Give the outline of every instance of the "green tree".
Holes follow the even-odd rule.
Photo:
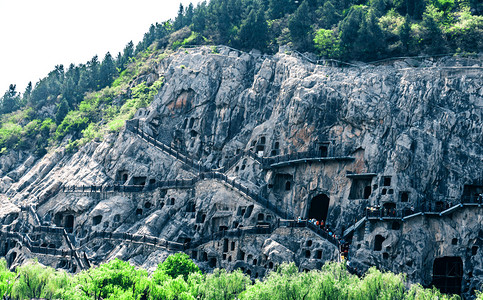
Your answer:
[[[184,8],[182,4],[180,3],[177,16],[174,21],[173,26],[175,31],[180,29],[184,27],[185,26],[184,17]]]
[[[75,276],[73,281],[69,288],[64,292],[63,299],[70,299],[74,300],[81,299],[117,299],[112,296],[130,295],[132,298],[127,299],[138,299],[147,297],[149,286],[149,282],[146,270],[138,270],[127,262],[122,261],[118,259],[114,259],[108,263],[100,265],[98,268],[92,268],[86,271],[83,271]]]
[[[338,58],[340,55],[340,41],[339,39],[332,30],[323,29],[319,29],[316,33],[316,35],[314,39],[315,47],[319,52],[319,54],[325,57],[332,58]]]
[[[111,52],[107,52],[102,63],[100,67],[100,88],[102,88],[111,84],[114,78],[117,74],[115,64],[110,53]]]
[[[317,22],[321,28],[329,29],[334,25],[338,23],[341,17],[339,12],[334,5],[331,0],[327,0],[323,5],[317,9],[316,13],[317,15]]]
[[[20,96],[18,92],[16,90],[16,85],[14,84],[10,84],[8,89],[0,100],[0,113],[4,114],[5,113],[9,113],[19,108]]]
[[[423,39],[423,43],[422,43],[425,47],[427,52],[431,54],[441,54],[446,52],[445,44],[446,44],[440,27],[443,20],[443,13],[436,8],[436,7],[432,5],[428,5],[425,12],[424,12],[422,24],[424,28]]]
[[[194,281],[197,275],[190,275],[190,279],[189,281],[193,286],[194,291],[193,296],[203,299],[221,300],[238,299],[239,296],[251,283],[249,276],[245,275],[241,270],[237,270],[230,273],[223,269],[215,269],[213,273],[206,275],[206,277]]]
[[[199,267],[191,260],[187,254],[183,253],[177,253],[167,257],[165,261],[159,264],[157,268],[153,274],[153,279],[157,284],[161,283],[163,279],[165,274],[172,278],[176,278],[181,275],[186,281],[189,274],[192,273],[199,273],[200,271]]]
[[[309,5],[309,1],[305,0],[300,5],[290,19],[288,24],[288,28],[290,31],[290,36],[293,43],[296,48],[302,51],[309,51],[312,49],[313,43],[312,29],[311,12]]]
[[[246,20],[244,20],[241,26],[238,35],[238,43],[240,47],[245,50],[250,50],[254,48],[262,51],[266,50],[268,39],[268,26],[262,8],[258,9],[259,10],[252,9],[248,16]]]
[[[406,15],[404,22],[400,28],[399,31],[399,36],[405,52],[406,53],[408,52],[411,40],[411,26],[408,15]]]
[[[12,289],[12,297],[16,299],[47,298],[51,298],[59,292],[66,285],[68,280],[65,273],[56,272],[53,268],[45,267],[36,262],[31,262],[17,268],[16,273],[16,279]]]
[[[69,106],[66,99],[62,98],[61,102],[58,104],[55,116],[56,124],[60,124],[64,119],[67,114],[68,114],[69,110]]]
[[[32,92],[32,83],[30,80],[22,96],[21,105],[24,106],[28,103]]]
[[[295,1],[291,0],[270,0],[268,5],[269,9],[268,10],[269,18],[272,19],[278,19],[283,17],[287,14],[294,12],[296,9]]]

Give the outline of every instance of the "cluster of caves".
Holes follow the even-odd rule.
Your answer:
[[[226,230],[241,228],[245,226],[274,226],[278,217],[263,209],[254,212],[255,205],[240,205],[235,208],[225,207],[216,208],[214,214],[212,210],[197,208],[195,200],[189,198],[177,200],[173,197],[164,197],[167,191],[163,189],[161,201],[145,201],[137,204],[132,222],[137,221],[153,208],[162,210],[164,206],[176,206],[178,210],[182,209],[189,221],[192,231],[186,235],[178,237],[177,242],[186,243],[192,241],[192,234],[203,236]],[[414,191],[399,188],[397,184],[397,176],[347,172],[348,184],[346,199],[355,203],[357,207],[379,207],[385,217],[396,216],[399,211],[410,211],[419,205],[427,205],[429,210],[442,211],[449,207],[449,202],[439,200],[423,204]],[[277,264],[261,253],[248,253],[241,240],[225,239],[211,243],[217,251],[208,251],[202,247],[190,250],[191,257],[213,268],[230,265],[234,268],[240,268],[253,277],[257,278],[264,275],[267,269],[273,269]],[[321,221],[328,226],[333,226],[339,237],[350,223],[345,226],[336,222],[341,216],[337,206],[336,200],[329,190],[307,195],[303,200],[303,209],[295,212],[304,219],[315,219]],[[444,292],[461,293],[462,281],[464,277],[464,259],[458,256],[435,257],[433,264],[432,283]],[[367,224],[347,237],[353,248],[369,247],[373,252],[381,252],[383,260],[389,260],[391,249],[384,247],[384,242],[387,238],[384,233],[372,234]],[[295,186],[300,185],[294,173],[282,168],[275,170],[263,193],[279,196],[294,190]],[[69,211],[50,211],[44,220],[53,222],[56,226],[63,227],[70,233],[83,237],[87,232],[84,225],[76,224],[76,213]],[[266,136],[259,136],[249,143],[249,149],[262,158],[266,155],[275,156],[282,154],[280,142],[275,139],[268,144]],[[126,185],[147,186],[156,184],[156,179],[145,176],[135,176],[125,169],[116,171],[115,184]],[[318,248],[312,240],[300,242],[299,254],[302,258],[322,261],[324,249]],[[114,215],[112,219],[99,214],[90,216],[91,220],[87,224],[105,229],[118,227],[121,222],[121,215]],[[476,200],[483,192],[483,184],[469,184],[462,187],[462,199]],[[335,152],[330,142],[317,143],[314,152],[319,157],[326,157]],[[199,134],[195,130],[197,119],[191,118],[184,121],[183,129],[191,130],[193,139]],[[395,218],[387,223],[388,232],[401,230],[403,223]],[[236,172],[246,169],[250,161],[243,157],[233,170]],[[472,245],[469,252],[472,257],[478,254],[480,248],[476,245]],[[12,245],[5,244],[0,250],[6,254]],[[55,243],[42,243],[42,247],[60,247]],[[452,245],[459,245],[459,238],[453,238]]]

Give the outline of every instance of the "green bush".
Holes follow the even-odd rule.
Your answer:
[[[188,280],[188,275],[192,273],[199,273],[201,272],[198,266],[191,260],[187,254],[179,252],[173,255],[168,256],[166,260],[159,264],[153,275],[153,279],[155,283],[160,284],[165,278],[165,274],[174,279],[178,277],[178,276],[182,276],[184,280]]]
[[[11,272],[8,270],[6,261],[3,257],[1,260],[0,258],[0,297],[6,297],[7,295],[11,295],[11,291],[13,286],[15,277],[15,273]]]

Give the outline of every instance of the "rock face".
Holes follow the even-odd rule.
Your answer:
[[[28,205],[34,205],[41,222],[72,230],[73,245],[93,264],[119,257],[152,270],[171,252],[183,249],[205,270],[220,267],[230,269],[241,268],[255,278],[284,261],[294,261],[303,269],[318,268],[326,261],[339,259],[339,244],[313,228],[282,220],[296,217],[321,219],[339,239],[349,242],[349,264],[362,272],[372,265],[397,272],[406,272],[410,281],[436,285],[446,291],[470,293],[483,282],[483,238],[481,196],[483,189],[483,77],[481,57],[391,61],[380,65],[340,66],[316,65],[284,52],[271,57],[245,53],[222,47],[215,55],[207,46],[174,53],[163,60],[152,70],[151,78],[165,77],[165,83],[150,106],[137,112],[136,117],[117,135],[106,136],[102,142],[92,142],[71,156],[59,150],[37,161],[25,154],[1,158],[0,188],[10,199],[0,215],[5,225],[36,221]],[[2,245],[0,251],[17,263],[29,249]],[[119,239],[112,237],[93,237],[94,232],[118,233]],[[123,232],[143,237],[137,241],[120,238]],[[67,248],[69,243],[60,241],[58,248]],[[47,239],[48,234],[40,234],[38,240]],[[155,244],[146,241],[158,237]],[[139,128],[142,137],[132,128]]]

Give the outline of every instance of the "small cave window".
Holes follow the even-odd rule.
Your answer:
[[[259,213],[257,217],[258,222],[259,221],[263,221],[264,219],[264,214],[263,213]]]
[[[207,261],[208,259],[208,257],[207,252],[203,252],[202,257],[202,261]]]
[[[206,214],[200,212],[200,213],[197,214],[196,222],[199,223],[204,223],[206,218]]]
[[[404,191],[400,193],[400,201],[403,202],[408,202],[409,200],[409,193],[406,191]]]
[[[273,269],[274,265],[273,262],[270,261],[268,265],[269,268],[272,269]]]
[[[196,211],[195,207],[195,203],[194,201],[190,201],[190,203],[189,201],[186,208],[186,212],[194,212]]]
[[[228,258],[228,262],[232,262],[232,257],[230,255]]]
[[[125,172],[122,176],[122,183],[125,183],[128,179],[128,174],[126,173]]]
[[[191,129],[194,125],[195,119],[193,118],[191,118],[189,122],[189,124],[188,128]]]
[[[285,186],[285,190],[288,191],[291,189],[291,182],[290,181],[286,181]]]
[[[188,121],[187,117],[184,121],[183,126],[183,127],[181,128],[186,129]]]
[[[62,223],[63,217],[62,213],[59,212],[54,215],[54,223],[55,225],[60,227]]]
[[[279,142],[275,142],[274,147],[274,149],[278,150],[280,145]]]
[[[156,182],[157,181],[153,178],[152,177],[149,181],[150,186],[151,185],[154,185]]]
[[[386,195],[387,191],[386,187],[385,189],[384,187],[381,192],[382,195]]]
[[[133,177],[133,185],[144,186],[146,183],[146,177],[142,176],[140,177]]]
[[[270,222],[272,218],[272,216],[271,215],[267,215],[265,220],[268,222]]]
[[[209,265],[211,268],[215,268],[217,263],[217,261],[215,257],[211,257],[209,261]]]
[[[174,205],[175,203],[175,198],[171,198],[170,201],[170,205]]]
[[[241,261],[245,260],[245,252],[241,250],[239,250],[237,254],[237,260],[243,260]]]
[[[371,190],[371,186],[369,185],[365,187],[364,190],[363,199],[369,199],[370,196],[372,192]]]
[[[251,205],[249,206],[248,206],[245,213],[244,214],[244,218],[249,218],[251,216],[254,206],[255,205]]]
[[[322,259],[322,250],[318,250],[317,249],[315,258],[318,259]]]
[[[474,246],[471,248],[471,252],[472,256],[476,255],[478,250],[478,246]]]
[[[390,189],[388,190],[388,194],[391,194],[389,195],[394,194],[394,190],[393,189]]]
[[[308,240],[306,243],[306,245],[307,247],[311,247],[313,243],[312,240]]]
[[[400,222],[395,221],[395,222],[392,223],[391,229],[394,230],[398,230],[402,227],[401,226]]]
[[[272,150],[271,152],[271,156],[276,156],[277,155],[277,151],[276,150]]]
[[[238,172],[239,170],[239,166],[236,166],[235,168],[235,172]]]
[[[236,243],[237,242],[233,241],[231,243],[231,249],[230,247],[231,251],[233,251],[235,250]]]
[[[120,214],[116,214],[114,217],[113,221],[114,219],[114,222],[118,223],[116,222],[120,222]]]
[[[256,145],[256,141],[254,139],[251,143],[251,145],[252,147]]]
[[[144,206],[146,209],[150,209],[152,206],[153,205],[149,202],[146,202],[144,205]]]
[[[193,138],[197,136],[198,134],[198,132],[194,130],[191,130],[190,132],[190,136]]]
[[[323,145],[319,146],[319,153],[321,157],[327,157],[328,155],[328,146],[326,145]]]
[[[258,262],[257,259],[254,259],[253,261],[253,265],[256,266]]]
[[[224,239],[223,242],[223,252],[228,252],[229,243],[228,239]]]
[[[260,144],[265,145],[266,143],[266,137],[262,136],[260,139]]]
[[[305,252],[305,256],[306,258],[310,258],[311,254],[310,250],[306,250]]]
[[[375,238],[374,247],[374,251],[381,251],[382,249],[382,243],[383,243],[385,239],[384,237],[380,235],[376,235]]]
[[[457,245],[458,243],[458,239],[457,238],[453,238],[451,244],[453,245]]]
[[[390,176],[387,176],[383,177],[383,186],[391,186],[391,178]]]
[[[96,226],[94,225],[99,225],[101,223],[102,219],[102,215],[96,215],[98,216],[94,216],[93,219],[93,225]]]
[[[389,258],[389,254],[386,252],[384,252],[383,255],[383,259],[386,260]]]
[[[139,207],[136,211],[136,215],[138,215],[138,216],[143,214],[143,210],[140,208]]]

